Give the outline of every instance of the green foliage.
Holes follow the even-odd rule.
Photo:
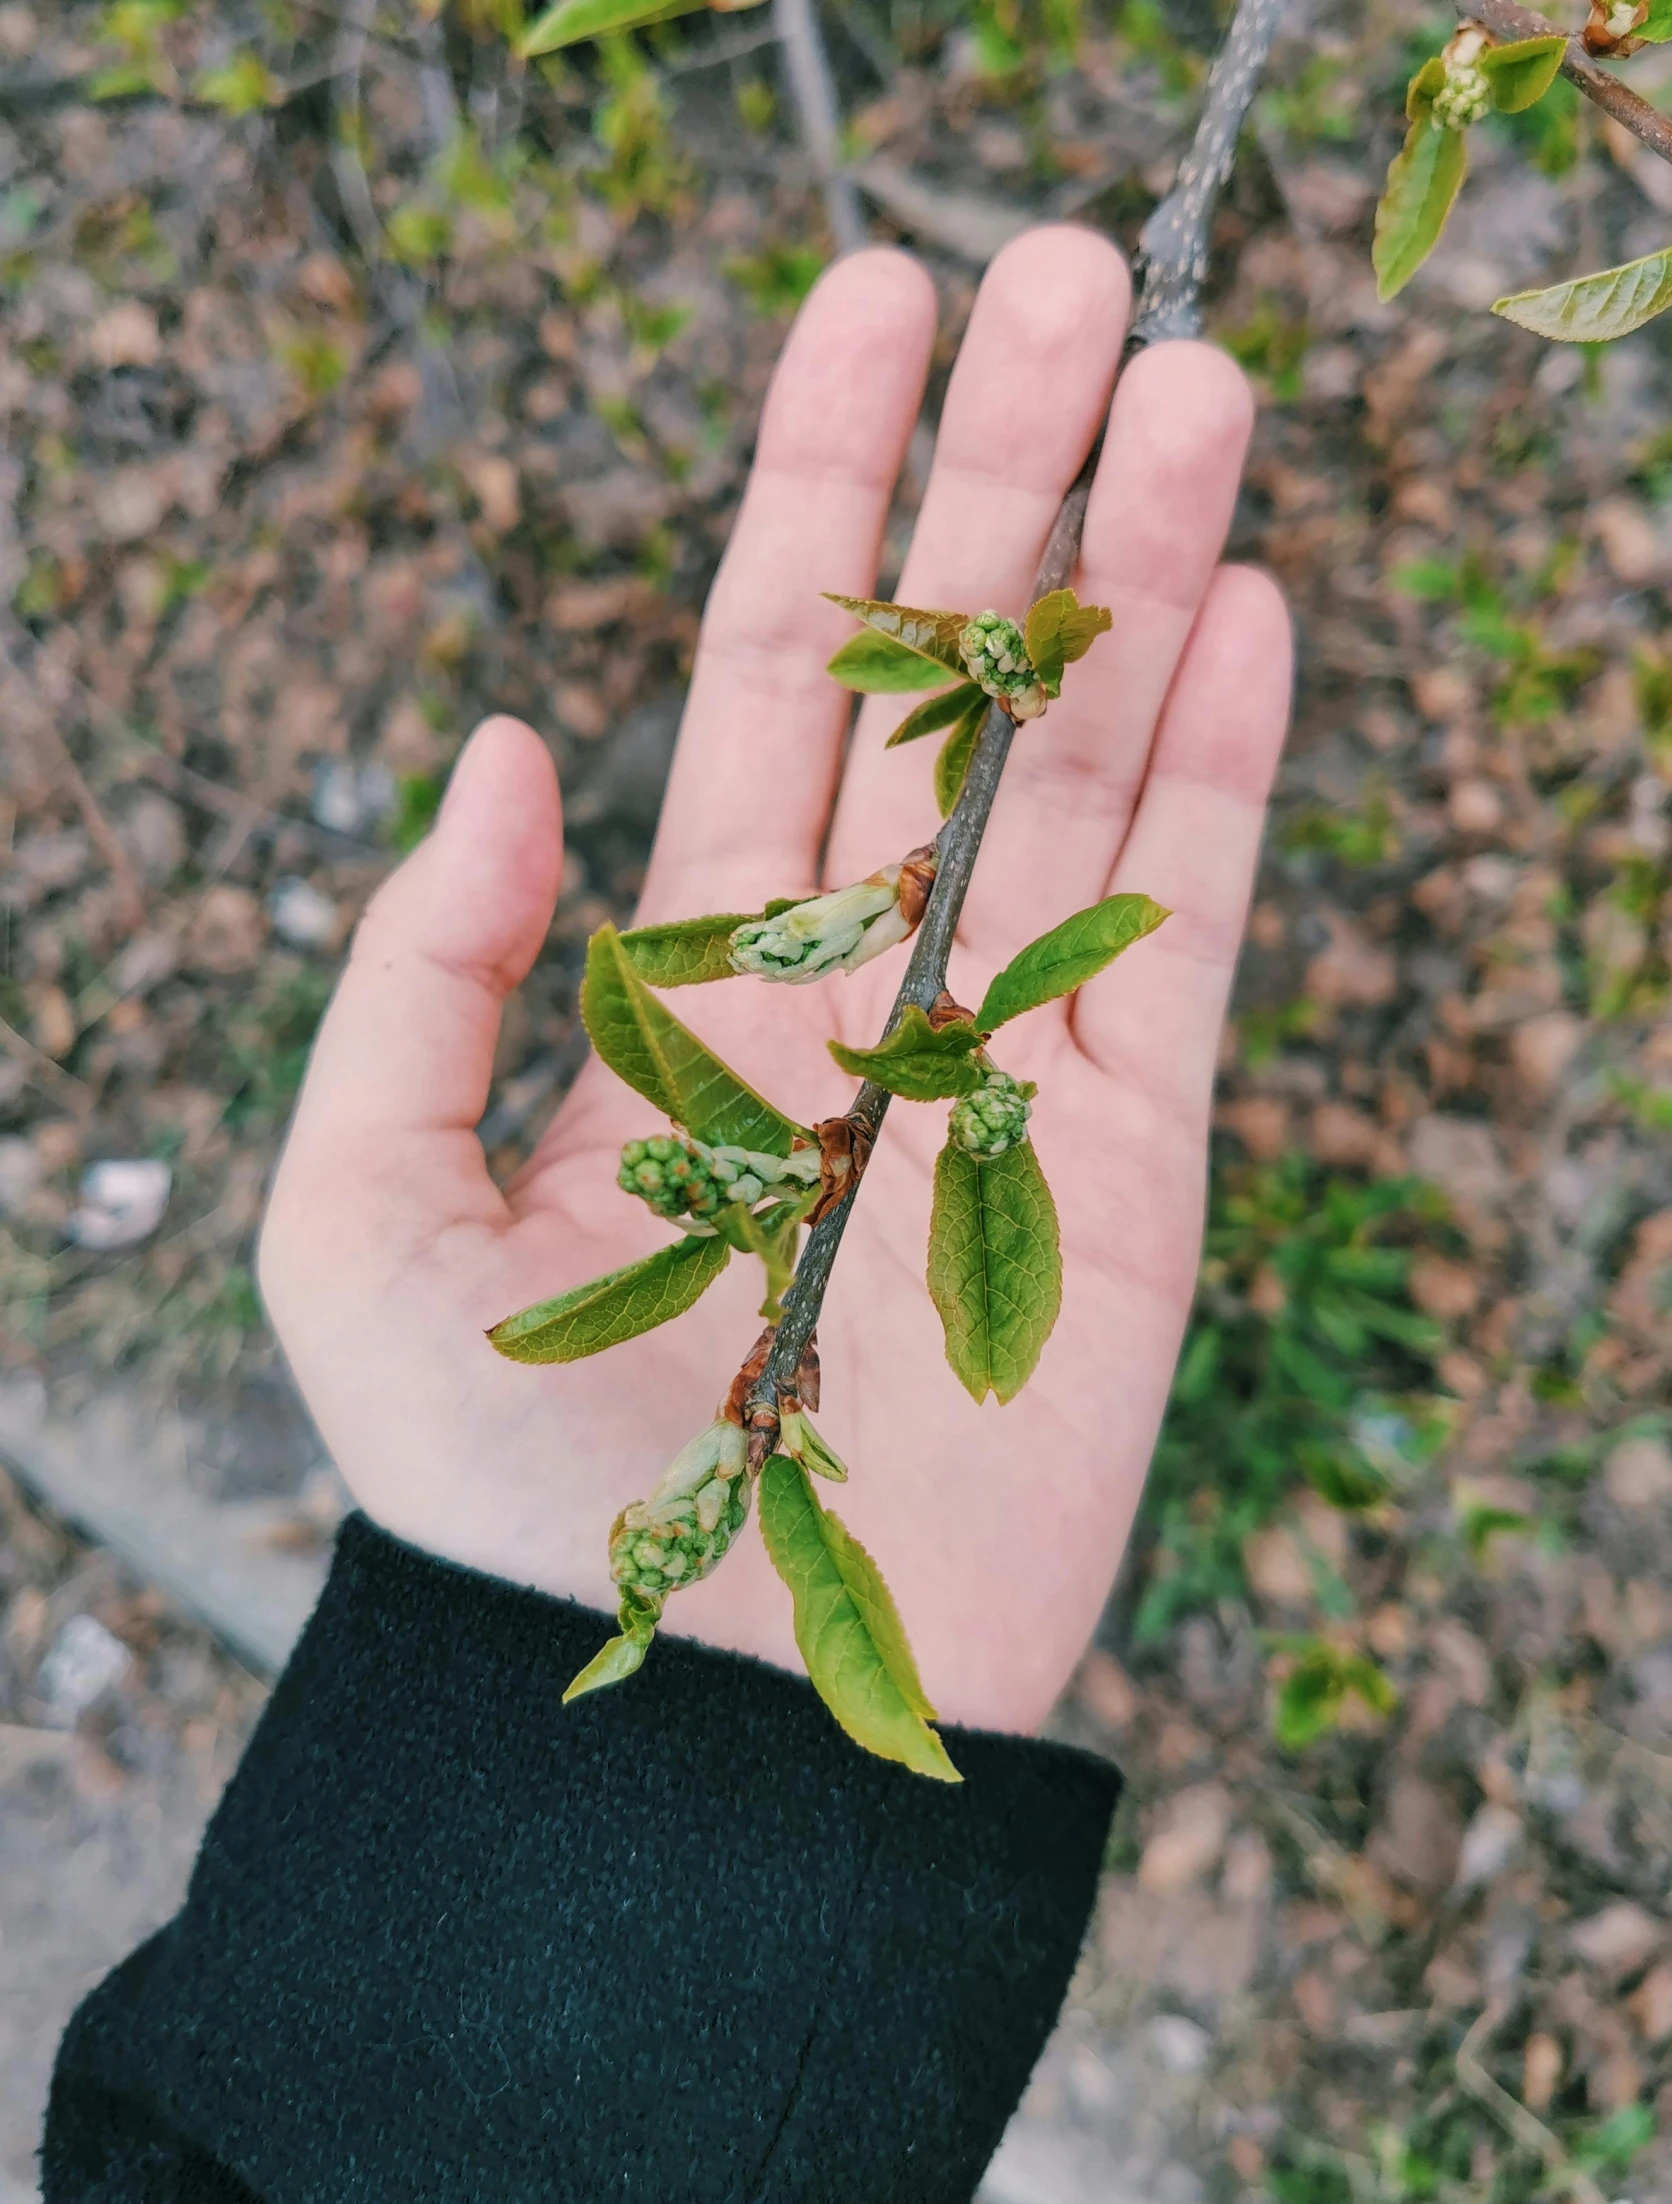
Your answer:
[[[689,1309],[726,1266],[732,1250],[723,1238],[685,1237],[655,1254],[502,1319],[486,1334],[491,1345],[507,1359],[525,1363],[569,1362],[583,1358],[655,1328]]]
[[[949,818],[957,805],[982,728],[985,723],[989,700],[979,689],[963,716],[952,728],[937,757],[934,772],[934,789],[937,806],[943,819]]]
[[[811,1138],[739,1079],[651,994],[637,973],[614,926],[607,925],[591,937],[580,997],[583,1022],[601,1059],[656,1108],[700,1140],[787,1156],[797,1138]]]
[[[1519,114],[1531,108],[1547,94],[1556,80],[1567,42],[1566,33],[1550,33],[1487,48],[1480,56],[1477,65],[1488,80],[1494,110],[1504,114]]]
[[[610,159],[598,182],[603,196],[622,212],[667,213],[672,209],[685,176],[669,130],[670,108],[659,80],[631,37],[610,37],[600,44],[597,57],[609,91],[594,111],[593,135]]]
[[[984,1161],[950,1140],[937,1159],[930,1227],[927,1285],[943,1324],[949,1365],[978,1404],[992,1390],[1002,1404],[1014,1398],[1032,1374],[1060,1310],[1062,1274],[1056,1209],[1030,1140],[1025,1140]]]
[[[901,679],[889,686],[903,686],[907,656],[918,660],[916,686],[925,687],[944,678],[943,668],[963,678],[966,671],[959,643],[969,615],[957,612],[915,609],[884,600],[858,598],[827,592],[825,596],[863,622],[863,631],[843,650],[851,650],[855,644],[889,643],[893,650],[875,654],[875,664],[899,664]],[[827,670],[834,671],[840,651]],[[859,682],[847,681],[846,685],[859,687]]]
[[[1338,1648],[1321,1639],[1282,1640],[1278,1649],[1294,1655],[1294,1664],[1278,1688],[1273,1711],[1274,1734],[1280,1746],[1289,1751],[1304,1750],[1336,1726],[1349,1695],[1356,1697],[1381,1716],[1393,1712],[1399,1696],[1382,1670],[1368,1657]]]
[[[983,1085],[984,1071],[976,1060],[983,1037],[974,1024],[962,1020],[933,1030],[923,1009],[909,1004],[895,1029],[873,1050],[854,1049],[834,1040],[826,1044],[839,1067],[856,1077],[868,1080],[903,1098],[921,1102],[972,1094]]]
[[[754,312],[764,318],[791,318],[814,286],[826,263],[824,254],[814,247],[770,246],[754,256],[737,256],[725,263],[725,273],[740,287]]]
[[[1264,297],[1246,322],[1217,330],[1218,338],[1243,368],[1281,403],[1291,403],[1302,394],[1304,363],[1311,335],[1306,323],[1289,316],[1277,301]]]
[[[1282,846],[1291,853],[1316,852],[1350,867],[1374,867],[1397,856],[1399,841],[1385,789],[1375,788],[1357,811],[1319,804],[1303,807],[1286,822],[1281,834]]]
[[[1580,684],[1596,669],[1596,655],[1591,649],[1554,650],[1547,644],[1536,620],[1528,616],[1536,598],[1559,581],[1570,555],[1570,546],[1560,546],[1543,572],[1519,589],[1520,604],[1493,582],[1482,559],[1472,551],[1456,561],[1428,559],[1411,562],[1393,573],[1393,586],[1420,600],[1453,606],[1457,636],[1494,662],[1499,671],[1492,707],[1499,725],[1509,728],[1544,722],[1572,705]]]
[[[304,398],[310,403],[316,403],[328,396],[339,386],[347,370],[348,358],[345,350],[322,331],[301,328],[288,334],[279,345],[280,355]]]
[[[1461,133],[1441,125],[1425,113],[1411,124],[1402,148],[1391,165],[1376,213],[1372,258],[1379,299],[1390,300],[1410,281],[1437,243],[1465,175],[1467,159]]]
[[[1537,1529],[1536,1521],[1521,1512],[1485,1505],[1467,1507],[1461,1512],[1459,1523],[1464,1540],[1472,1560],[1479,1566],[1487,1558],[1493,1538],[1501,1533],[1524,1534]]]
[[[708,4],[708,0],[558,0],[531,23],[517,40],[517,50],[525,59],[549,54],[572,44],[665,22],[698,10]]]
[[[863,694],[909,694],[945,681],[945,667],[895,639],[867,628],[843,644],[828,662],[826,671],[843,686]]]
[[[653,1624],[640,1624],[632,1634],[624,1633],[608,1641],[571,1681],[562,1695],[562,1703],[566,1705],[590,1691],[624,1681],[641,1666],[653,1634]]]
[[[397,780],[395,802],[384,829],[392,846],[403,855],[410,853],[429,833],[438,814],[445,786],[443,778],[435,774],[406,774]]]
[[[886,747],[895,747],[960,722],[973,713],[978,725],[986,710],[987,700],[984,692],[973,683],[965,681],[946,690],[913,709],[887,739]]]
[[[1672,248],[1665,248],[1637,260],[1547,288],[1509,295],[1496,301],[1491,311],[1532,332],[1559,342],[1608,342],[1630,334],[1672,306]]]
[[[777,1453],[766,1463],[760,1478],[760,1519],[768,1555],[793,1596],[795,1639],[813,1685],[842,1728],[861,1746],[935,1780],[961,1781],[937,1733],[929,1727],[935,1712],[924,1692],[897,1609],[874,1560],[833,1514],[821,1507],[804,1466]]]
[[[1421,1395],[1444,1336],[1408,1299],[1409,1240],[1443,1214],[1439,1199],[1413,1180],[1358,1183],[1324,1174],[1301,1156],[1270,1164],[1233,1167],[1216,1176],[1199,1286],[1145,1502],[1159,1557],[1136,1621],[1140,1637],[1157,1637],[1178,1613],[1244,1594],[1243,1549],[1250,1536],[1279,1513],[1303,1478],[1337,1505],[1367,1505],[1420,1470],[1449,1428],[1442,1405]]]
[[[1039,598],[1030,606],[1023,629],[1027,655],[1048,697],[1058,697],[1065,666],[1084,656],[1099,635],[1109,631],[1113,616],[1106,606],[1080,606],[1073,589],[1063,588]]]
[[[200,71],[192,85],[194,97],[236,119],[279,104],[285,89],[255,52],[243,52],[221,67]]]
[[[666,988],[705,983],[736,975],[730,959],[731,935],[738,926],[763,916],[759,913],[721,913],[636,928],[620,936],[621,947],[642,979],[652,986]]]
[[[1620,2107],[1569,2143],[1571,2160],[1585,2171],[1613,2175],[1627,2173],[1635,2159],[1655,2141],[1658,2132],[1654,2106],[1640,2102]]]
[[[231,1096],[226,1114],[230,1124],[275,1123],[288,1112],[302,1081],[315,1032],[329,1000],[333,984],[329,975],[309,965],[275,971],[270,986],[237,1012],[229,1024],[229,1063],[224,1077]]]
[[[1076,991],[1140,938],[1154,931],[1171,913],[1145,895],[1123,894],[1109,897],[1069,917],[1020,951],[988,986],[974,1022],[988,1034],[1019,1015]]]
[[[115,49],[119,57],[93,73],[88,89],[93,100],[105,100],[151,92],[165,92],[173,88],[174,76],[162,35],[166,27],[186,14],[189,0],[110,0],[98,19],[93,35],[99,45]]]

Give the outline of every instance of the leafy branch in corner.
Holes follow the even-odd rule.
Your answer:
[[[968,1010],[945,987],[953,935],[1012,740],[1047,714],[1072,666],[1112,624],[1106,608],[1080,605],[1071,587],[1096,455],[1094,447],[1060,508],[1024,616],[912,608],[871,598],[834,598],[859,624],[827,668],[850,691],[915,698],[888,743],[942,736],[934,778],[942,824],[933,839],[847,888],[627,931],[605,925],[589,941],[580,1008],[596,1053],[667,1122],[625,1146],[617,1180],[677,1233],[659,1252],[506,1318],[487,1335],[500,1354],[524,1363],[570,1362],[646,1332],[686,1311],[740,1252],[763,1263],[766,1326],[705,1425],[613,1526],[608,1549],[619,1631],[571,1683],[565,1699],[627,1678],[642,1664],[669,1596],[717,1567],[743,1528],[757,1487],[764,1544],[792,1596],[795,1636],[815,1689],[855,1742],[931,1778],[957,1782],[893,1600],[876,1564],[817,1492],[849,1474],[811,1420],[821,1397],[815,1327],[844,1229],[891,1099],[952,1106],[935,1171],[926,1269],[951,1368],[975,1400],[1011,1401],[1031,1375],[1059,1314],[1062,1280],[1056,1211],[1027,1130],[1035,1089],[1004,1071],[990,1047],[1010,1021],[1070,995],[1170,915],[1147,895],[1116,894],[1072,915],[1018,951]],[[801,1126],[724,1065],[664,1004],[658,991],[740,977],[796,985],[855,970],[910,940],[912,952],[882,1034],[868,1050],[829,1043],[836,1065],[863,1083],[845,1111]],[[1195,332],[1213,208],[1280,14],[1281,0],[1240,0],[1175,187],[1143,233],[1144,281],[1128,348]],[[639,0],[563,0],[523,38],[528,53],[651,18]]]
[[[1490,113],[1520,114],[1540,103],[1561,75],[1660,158],[1672,162],[1672,122],[1601,66],[1596,57],[1627,59],[1643,46],[1672,41],[1672,0],[1589,0],[1589,19],[1577,38],[1515,0],[1476,0],[1441,53],[1424,62],[1406,87],[1407,136],[1392,164],[1376,212],[1373,258],[1380,297],[1388,300],[1406,285],[1437,244],[1467,173],[1466,132]],[[1626,336],[1672,305],[1672,246],[1619,266],[1499,299],[1492,311],[1550,340],[1597,343]]]

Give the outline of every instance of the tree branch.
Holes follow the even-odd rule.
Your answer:
[[[1142,276],[1137,312],[1126,342],[1126,358],[1153,341],[1197,334],[1213,210],[1286,0],[1238,0],[1231,26],[1209,78],[1203,110],[1173,190],[1150,217],[1141,241]],[[1013,720],[995,704],[990,708],[972,755],[958,802],[936,840],[938,866],[933,889],[884,1032],[892,1032],[909,1005],[928,1009],[943,989],[957,924],[1015,731]],[[765,1366],[749,1397],[751,1420],[775,1423],[780,1395],[790,1391],[816,1327],[839,1245],[859,1186],[855,1178],[844,1198],[811,1229],[782,1302],[783,1313]],[[1068,585],[1078,558],[1086,508],[1102,440],[1101,431],[1062,503],[1035,576],[1035,597]],[[867,1081],[848,1113],[875,1136],[891,1100],[887,1091]]]
[[[1672,121],[1591,58],[1577,37],[1569,37],[1561,63],[1561,73],[1610,117],[1635,136],[1662,160],[1672,163]],[[1460,20],[1478,22],[1495,37],[1506,42],[1560,33],[1563,28],[1517,0],[1456,0]]]

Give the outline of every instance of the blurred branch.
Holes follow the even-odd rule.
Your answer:
[[[840,134],[840,112],[813,0],[775,0],[774,24],[807,151],[821,183],[828,222],[839,254],[854,251],[866,242],[866,228],[854,182],[844,171]]]
[[[1583,94],[1663,160],[1672,163],[1672,121],[1592,59],[1577,37],[1569,37],[1561,63],[1561,73]],[[1480,23],[1497,38],[1508,41],[1558,34],[1563,28],[1515,0],[1458,0],[1459,17]]]

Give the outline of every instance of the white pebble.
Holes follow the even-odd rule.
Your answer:
[[[336,931],[339,915],[337,904],[302,876],[287,875],[276,881],[267,901],[269,914],[275,933],[289,945],[305,949],[318,949],[329,945]]]
[[[156,1158],[110,1159],[93,1165],[82,1178],[79,1203],[67,1223],[70,1238],[93,1252],[107,1252],[135,1245],[149,1237],[161,1223],[172,1187],[171,1167]]]
[[[106,1627],[89,1615],[71,1617],[58,1633],[38,1669],[34,1685],[54,1726],[71,1727],[79,1715],[126,1674],[130,1660],[129,1650]]]

